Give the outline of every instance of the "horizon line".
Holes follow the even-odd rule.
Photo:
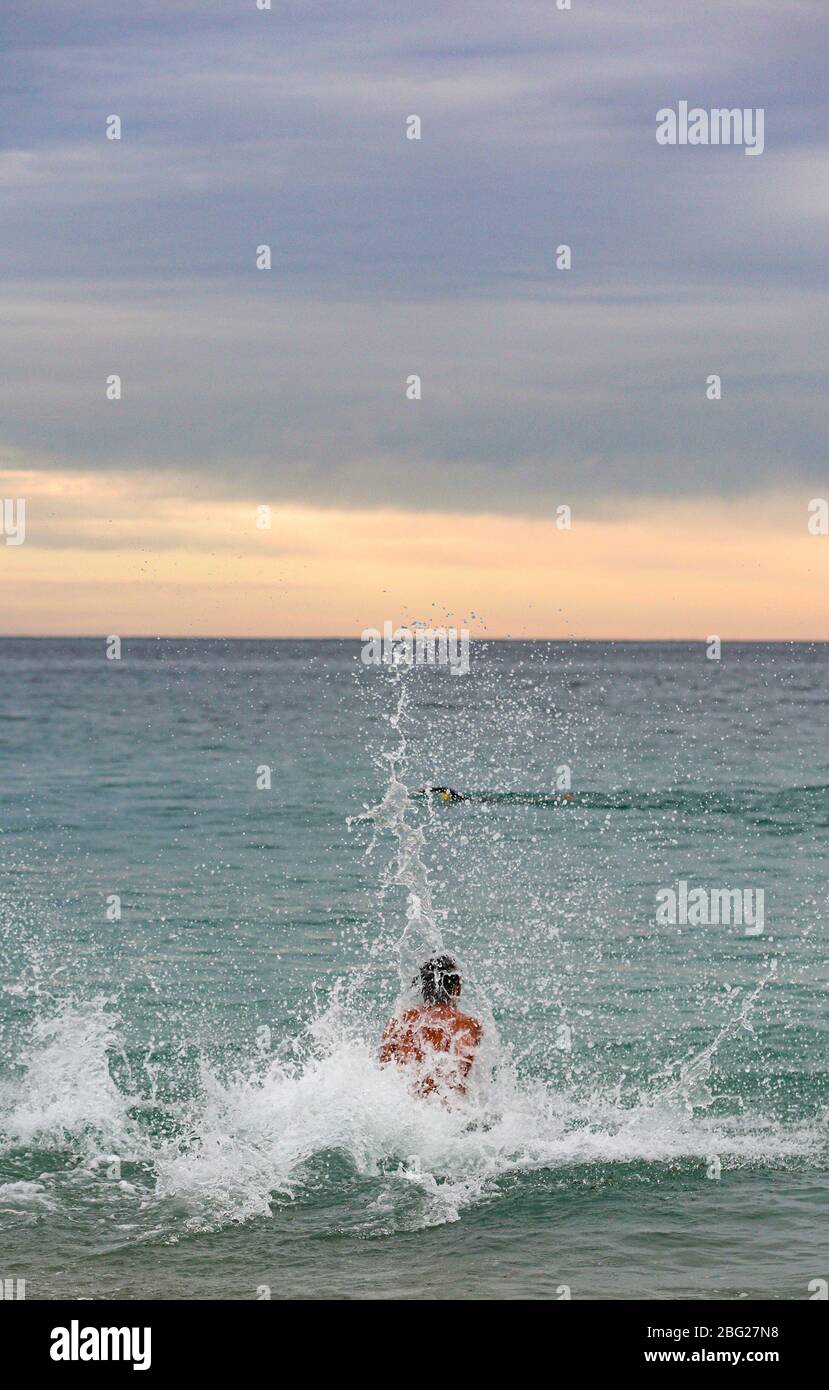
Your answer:
[[[336,634],[322,635],[279,634],[270,636],[258,635],[192,634],[150,634],[142,633],[108,634],[101,632],[92,634],[30,633],[0,634],[0,641],[106,641],[111,635],[118,635],[122,641],[166,641],[285,642],[289,641],[362,643],[362,636]],[[478,644],[487,642],[538,643],[572,645],[593,643],[639,645],[653,643],[663,645],[679,645],[709,642],[712,636],[664,637],[589,637],[535,636],[519,637],[487,634],[477,636],[470,634],[470,641]],[[721,642],[743,645],[794,645],[829,646],[829,638],[777,637],[751,638],[729,637],[717,634]],[[431,631],[459,630],[451,624],[444,624]]]

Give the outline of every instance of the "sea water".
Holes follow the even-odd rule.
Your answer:
[[[104,640],[0,641],[0,855],[0,1278],[24,1279],[27,1298],[810,1298],[828,1273],[826,893],[829,863],[829,647],[814,644],[725,645],[720,662],[707,660],[704,643],[473,643],[469,673],[365,667],[356,642],[124,640],[120,662],[107,660]],[[482,1020],[483,1040],[464,1102],[412,1095],[404,1071],[377,1065],[378,1039],[391,1012],[411,998],[416,965],[435,948],[453,951],[464,975],[463,1008]],[[679,885],[764,892],[763,932],[735,923],[658,922],[658,894]],[[471,798],[450,804],[412,791],[428,783],[454,787]]]

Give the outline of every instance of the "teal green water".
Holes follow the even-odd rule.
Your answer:
[[[726,646],[721,663],[706,661],[704,644],[475,644],[468,677],[433,668],[402,674],[362,666],[356,643],[125,641],[121,662],[106,661],[103,641],[0,641],[2,912],[0,918],[0,1276],[26,1278],[28,1298],[557,1298],[808,1298],[810,1281],[827,1277],[827,869],[829,865],[829,648],[818,645]],[[402,1073],[376,1065],[377,1040],[422,951],[439,939],[461,958],[466,1006],[484,1021],[484,1043],[465,1105],[411,1096]],[[764,891],[764,928],[656,922],[657,892],[678,885]],[[407,788],[443,783],[472,795],[456,805],[406,798],[390,813],[394,768]],[[556,800],[557,768],[571,769],[573,802]],[[257,788],[257,768],[271,768],[271,788]],[[120,921],[106,917],[112,894],[121,898]]]

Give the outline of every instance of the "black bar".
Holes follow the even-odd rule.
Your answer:
[[[468,1301],[454,1308],[383,1304],[380,1316],[359,1299],[340,1306],[312,1301],[252,1303],[235,1302],[132,1302],[88,1303],[4,1302],[0,1308],[0,1324],[5,1366],[16,1363],[23,1374],[55,1372],[59,1375],[136,1374],[130,1355],[149,1364],[137,1373],[163,1378],[201,1370],[212,1376],[253,1372],[296,1375],[301,1366],[313,1373],[328,1364],[339,1375],[348,1366],[352,1373],[369,1358],[372,1377],[379,1373],[383,1343],[388,1342],[385,1375],[400,1374],[400,1353],[406,1378],[416,1363],[423,1373],[435,1373],[428,1346],[452,1339],[453,1373],[492,1372],[492,1355],[509,1357],[514,1379],[516,1351],[523,1367],[527,1357],[547,1363],[552,1377],[573,1366],[584,1372],[627,1370],[647,1375],[673,1365],[695,1382],[694,1372],[712,1365],[767,1367],[789,1375],[820,1364],[827,1328],[826,1310],[818,1299],[795,1302],[720,1302],[556,1301],[552,1303],[477,1305]],[[51,1354],[53,1347],[79,1359],[81,1350],[100,1352],[100,1329],[138,1329],[138,1341],[104,1338],[105,1353],[114,1345],[120,1359],[55,1360]]]

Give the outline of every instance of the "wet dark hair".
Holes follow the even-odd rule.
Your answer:
[[[430,1005],[447,1003],[460,992],[461,978],[456,960],[450,955],[442,955],[431,958],[420,967],[419,976],[415,977],[414,984],[419,984],[424,1003]]]

